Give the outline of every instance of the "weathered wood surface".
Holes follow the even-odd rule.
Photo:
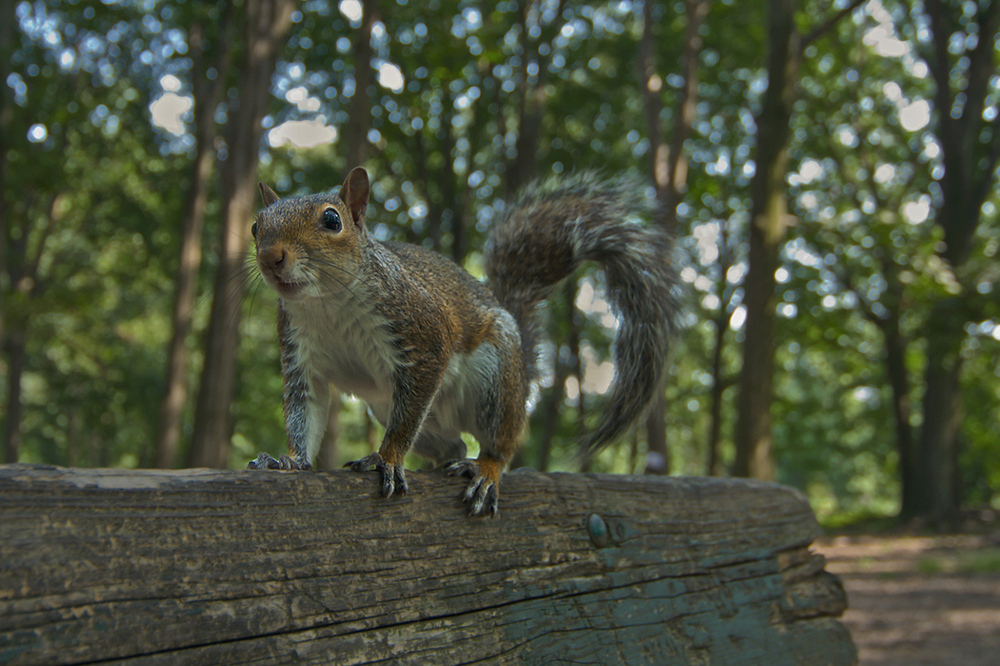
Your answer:
[[[782,486],[748,481],[565,474],[514,473],[504,476],[499,519],[467,519],[458,497],[466,483],[435,472],[409,473],[410,496],[382,500],[374,474],[283,472],[85,470],[13,465],[0,467],[0,662],[16,664],[91,663],[121,660],[149,664],[303,663],[702,664],[851,664],[857,659],[848,633],[836,619],[846,606],[843,588],[808,546],[819,530],[802,495]]]

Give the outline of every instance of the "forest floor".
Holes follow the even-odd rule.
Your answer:
[[[817,543],[817,549],[828,559],[827,570],[840,576],[848,595],[849,608],[842,619],[851,632],[859,653],[860,666],[929,666],[933,665],[996,666],[1000,663],[1000,531],[995,524],[991,529],[972,534],[927,536],[916,534],[828,536]]]

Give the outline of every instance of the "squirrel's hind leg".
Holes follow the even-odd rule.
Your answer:
[[[424,425],[413,446],[413,451],[436,466],[466,457],[468,448],[458,432],[450,432],[441,428],[433,414],[430,414],[426,420]]]
[[[498,513],[498,491],[501,473],[517,449],[526,417],[526,411],[520,379],[519,367],[505,373],[501,368],[499,384],[488,384],[480,396],[475,434],[480,444],[480,453],[477,459],[458,460],[445,465],[446,472],[453,476],[465,476],[471,479],[461,498],[469,505],[469,515],[489,515],[494,518]]]
[[[463,428],[475,436],[480,445],[480,455],[474,460],[468,459],[455,461],[445,465],[446,472],[453,476],[465,476],[471,479],[462,496],[472,516],[485,515],[496,516],[498,512],[499,483],[501,474],[517,449],[522,435],[526,419],[526,403],[528,384],[521,349],[521,341],[517,326],[510,314],[497,308],[492,324],[485,333],[478,360],[477,372],[470,378],[473,402],[465,413],[468,419]]]

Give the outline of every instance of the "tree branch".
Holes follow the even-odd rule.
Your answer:
[[[867,0],[853,0],[848,6],[819,25],[802,38],[800,48],[803,52],[808,46],[834,28],[839,21],[850,14]]]
[[[936,88],[934,98],[940,126],[940,137],[943,148],[946,172],[957,178],[961,178],[959,167],[952,156],[953,150],[948,149],[955,144],[956,122],[950,114],[954,103],[950,83],[950,63],[948,47],[951,32],[947,10],[940,0],[925,0],[925,11],[930,18],[932,38],[932,54],[924,54],[934,79]]]

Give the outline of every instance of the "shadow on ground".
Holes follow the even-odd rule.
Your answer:
[[[827,569],[841,577],[848,593],[849,609],[843,617],[858,647],[860,666],[928,666],[933,665],[1000,666],[1000,540],[995,536],[963,535],[959,536],[841,536],[820,540],[816,549],[828,558]]]

